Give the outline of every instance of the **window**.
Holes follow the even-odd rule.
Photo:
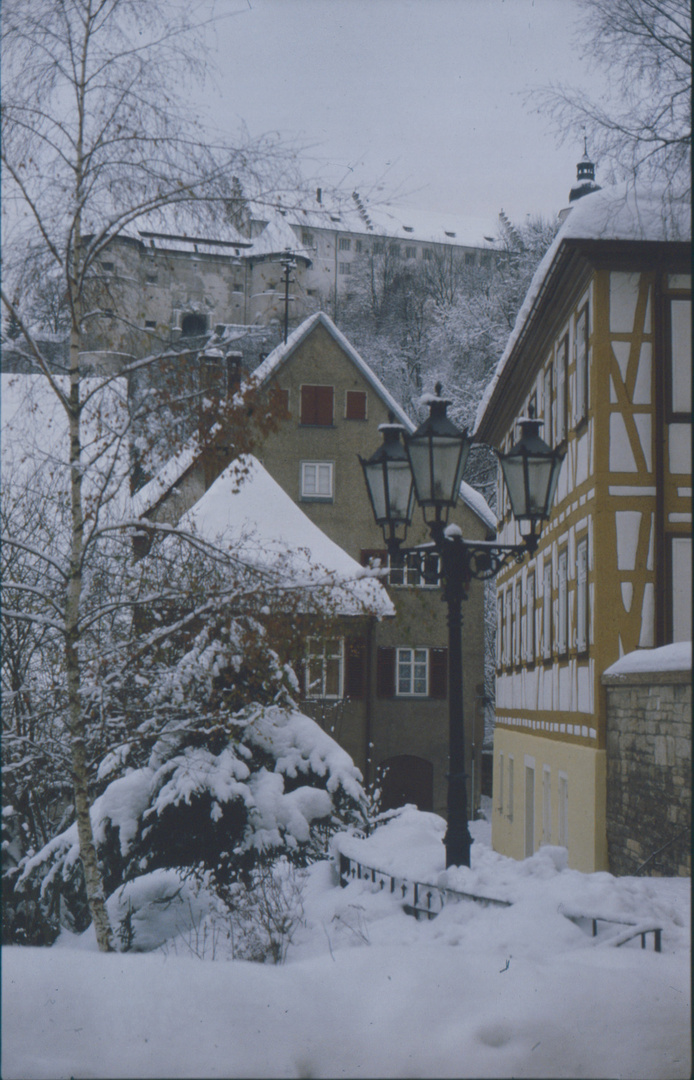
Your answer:
[[[405,246],[405,257],[408,259],[412,259],[416,258],[417,248],[410,246]]]
[[[343,691],[344,643],[342,639],[322,639],[308,637],[307,642],[307,651],[305,667],[305,693],[307,698],[342,698]]]
[[[552,654],[552,566],[551,557],[547,553],[543,565],[543,577],[542,628],[543,632],[542,645],[542,653],[545,660],[550,659]]]
[[[301,235],[301,242],[302,246],[307,247],[313,247],[314,241],[313,235],[310,231],[306,230],[302,230]]]
[[[552,366],[550,362],[544,374],[543,403],[544,411],[543,415],[544,423],[544,437],[547,442],[551,443],[553,439],[553,431],[552,422],[553,418],[552,401],[553,384],[552,373]]]
[[[301,462],[301,498],[305,500],[318,501],[333,501],[333,484],[334,468],[332,462]]]
[[[347,238],[340,238],[338,244],[339,250],[344,251],[351,251],[351,239]]]
[[[520,664],[521,655],[521,582],[518,578],[514,583],[513,590],[513,663],[516,665]]]
[[[438,587],[440,578],[440,563],[439,556],[434,552],[421,552],[413,551],[399,557],[387,556],[387,565],[389,570],[388,581],[391,586],[418,587]]]
[[[208,321],[206,315],[198,313],[189,313],[182,316],[181,323],[180,322],[181,334],[184,337],[200,336],[206,333],[208,329]]]
[[[365,391],[346,391],[345,416],[346,420],[366,420],[367,395]]]
[[[670,299],[669,305],[670,387],[670,412],[687,420],[691,420],[691,398],[692,390],[691,377],[692,363],[691,340],[691,299]]]
[[[422,251],[422,256],[425,261],[430,261],[433,257],[433,253],[431,249],[425,248]]]
[[[448,677],[447,648],[409,647],[378,647],[377,654],[376,689],[378,698],[394,698],[400,696],[428,697],[432,699],[446,699],[448,689]]]
[[[506,665],[510,666],[512,663],[512,593],[510,587],[506,589],[504,603],[506,617],[505,622],[504,659]]]
[[[566,384],[567,374],[568,337],[566,334],[557,347],[556,358],[556,415],[555,419],[556,427],[556,442],[560,443],[566,439],[567,388]]]
[[[363,249],[363,244],[362,240],[358,239],[355,242],[355,249],[356,253],[362,253]]]
[[[577,579],[576,590],[576,647],[578,651],[585,651],[588,647],[588,542],[587,537],[578,542],[576,552],[576,573]]]
[[[464,261],[466,266],[470,266],[475,265],[475,252],[465,252]]]
[[[502,591],[497,597],[497,617],[496,640],[496,660],[497,668],[501,667],[503,663],[503,641],[504,619],[504,595]]]
[[[351,264],[348,262],[339,262],[339,274],[344,276],[351,274]]]
[[[692,641],[692,538],[688,536],[673,537],[671,539],[671,577],[672,617],[671,642]]]
[[[101,267],[103,271],[109,273],[114,271],[115,265],[113,261],[101,261]]]
[[[526,858],[533,855],[535,848],[535,771],[534,760],[526,753],[525,759],[525,849],[524,854]]]
[[[497,809],[499,814],[503,814],[504,810],[504,756],[503,752],[500,752],[499,757],[499,771],[498,794],[498,800]]]
[[[525,646],[525,659],[528,664],[533,664],[535,660],[535,573],[528,573],[526,585],[526,623]]]
[[[156,322],[153,320],[146,320],[144,325],[146,329],[155,329],[156,327]]]
[[[391,244],[389,250],[391,255],[395,258],[399,258],[401,253],[400,244]]]
[[[543,840],[543,844],[550,844],[552,831],[551,826],[551,772],[550,767],[545,765],[543,768],[543,800],[542,804],[543,808],[542,820]]]
[[[428,690],[428,649],[397,648],[397,696],[427,696]]]
[[[379,241],[374,241],[372,250],[374,255],[383,255],[385,248],[384,243]]]
[[[558,556],[558,598],[557,621],[557,649],[560,654],[566,654],[568,646],[568,607],[567,584],[568,553],[565,548]]]
[[[514,760],[513,756],[509,755],[508,762],[508,809],[507,816],[509,821],[513,821],[514,811]]]
[[[158,275],[156,272],[146,273],[146,284],[156,284],[158,280]]]
[[[333,426],[333,386],[303,385],[301,389],[301,424],[312,426]]]
[[[576,391],[575,396],[575,420],[578,425],[587,418],[589,399],[588,379],[589,375],[589,364],[588,341],[589,329],[588,306],[586,305],[577,316],[575,330]]]
[[[568,847],[568,778],[566,773],[559,772],[558,777],[558,834],[557,841],[560,846]]]

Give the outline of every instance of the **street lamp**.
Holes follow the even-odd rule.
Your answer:
[[[466,430],[461,431],[445,416],[449,402],[441,397],[441,385],[437,383],[435,395],[428,399],[430,416],[410,435],[399,425],[381,425],[384,443],[368,460],[360,458],[376,522],[381,526],[390,556],[398,555],[412,517],[412,485],[440,559],[444,600],[447,605],[448,642],[449,754],[446,848],[446,866],[470,864],[471,839],[468,826],[464,736],[462,646],[462,603],[472,579],[491,579],[510,559],[520,562],[537,548],[541,524],[549,515],[565,451],[552,450],[537,434],[541,422],[532,416],[521,419],[521,438],[507,454],[497,453],[523,540],[519,545],[504,545],[488,541],[465,541],[457,525],[446,525],[450,508],[456,505],[462,475],[471,445]],[[401,432],[406,446],[400,443]]]

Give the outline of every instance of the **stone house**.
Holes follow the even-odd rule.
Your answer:
[[[445,814],[448,764],[447,639],[446,610],[441,600],[436,559],[412,560],[406,565],[389,568],[386,583],[395,611],[394,617],[371,623],[357,634],[327,643],[307,636],[304,644],[303,709],[331,730],[352,755],[369,782],[385,771],[385,803],[393,806],[409,800],[423,808]],[[254,452],[264,468],[321,531],[362,565],[376,555],[387,563],[382,534],[374,522],[358,456],[368,457],[382,440],[377,428],[392,415],[410,431],[415,426],[326,314],[316,312],[267,357],[254,373],[261,386],[279,391],[287,416]],[[155,520],[175,522],[199,500],[228,461],[184,451],[138,494],[139,513]],[[479,804],[484,694],[483,585],[472,583],[464,614],[464,701],[468,765],[475,808]],[[458,505],[451,518],[469,539],[491,538],[497,521],[481,496],[463,482]],[[414,520],[407,542],[412,545],[429,540],[423,521]]]
[[[589,193],[575,202],[532,282],[515,327],[478,412],[476,436],[504,451],[513,442],[516,418],[533,412],[544,421],[543,439],[566,450],[552,513],[533,557],[503,571],[497,578],[497,682],[494,748],[493,844],[497,851],[522,859],[547,842],[568,846],[570,865],[586,872],[625,865],[614,861],[605,820],[613,776],[608,751],[609,718],[603,672],[627,653],[691,639],[691,255],[689,209],[654,191],[615,188]],[[511,543],[518,539],[505,491],[499,490],[500,538]]]

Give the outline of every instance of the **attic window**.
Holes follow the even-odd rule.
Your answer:
[[[338,215],[330,215],[330,220],[334,222],[340,222],[341,220],[340,216]]]
[[[403,225],[404,232],[405,231],[409,233],[413,233],[414,231],[414,227],[409,226],[405,226]]]
[[[106,272],[114,272],[114,261],[102,261],[101,265],[102,269]]]
[[[445,235],[449,237],[454,238],[456,237],[456,232],[452,231],[446,231],[445,229]]]
[[[146,329],[152,329],[156,328],[156,322],[153,320],[146,320],[144,325]]]

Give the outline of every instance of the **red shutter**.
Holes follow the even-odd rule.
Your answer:
[[[345,641],[345,662],[344,695],[349,698],[356,699],[363,699],[365,695],[366,657],[366,644],[363,638]]]
[[[430,698],[446,699],[448,690],[447,681],[448,674],[447,665],[447,654],[448,650],[445,648],[430,649]]]
[[[366,420],[366,392],[362,391],[346,391],[346,420]]]
[[[272,390],[273,397],[272,404],[278,416],[283,419],[290,416],[289,409],[289,390],[276,387]]]
[[[391,647],[379,647],[377,651],[377,696],[380,698],[391,698],[395,696],[395,648]]]
[[[333,420],[333,386],[307,385],[301,387],[301,423],[305,425],[318,426],[332,426]]]

